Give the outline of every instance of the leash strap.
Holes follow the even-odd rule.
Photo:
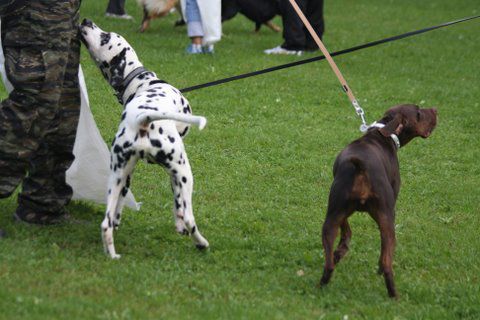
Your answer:
[[[344,91],[347,95],[351,102],[357,114],[362,120],[362,124],[359,131],[366,132],[369,126],[366,123],[364,111],[359,104],[355,96],[349,86],[344,77],[325,46],[318,35],[315,31],[306,17],[297,4],[295,0],[289,0],[289,1],[307,29],[314,40],[324,55],[333,71],[341,84]]]
[[[221,79],[184,88],[180,90],[183,93],[189,92],[222,84],[268,73],[314,62],[324,60],[326,56],[319,56],[311,58],[305,59],[289,63],[271,67],[260,70],[242,74]],[[441,28],[475,19],[480,18],[480,14],[476,16],[468,17],[434,26],[421,29],[386,38],[370,42],[331,53],[331,57],[342,55],[361,50],[386,43],[395,41],[421,34]]]

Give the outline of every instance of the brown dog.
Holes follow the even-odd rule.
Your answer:
[[[337,157],[333,167],[334,179],[330,191],[328,209],[322,232],[322,237],[325,254],[325,263],[324,272],[320,282],[321,287],[329,282],[336,265],[347,252],[350,239],[352,233],[347,219],[355,211],[367,211],[379,226],[381,237],[381,253],[379,263],[379,273],[384,275],[386,286],[390,297],[397,297],[393,276],[392,263],[395,244],[395,205],[400,186],[400,179],[397,149],[406,144],[414,138],[420,136],[426,139],[436,126],[437,118],[436,108],[422,109],[415,105],[400,105],[391,108],[385,114],[364,136],[348,145]],[[335,239],[339,228],[341,229],[341,238],[337,248],[333,252]]]
[[[144,14],[140,29],[140,32],[144,32],[149,27],[151,19],[159,18],[163,17],[170,13],[173,8],[176,7],[178,12],[182,12],[181,11],[178,0],[137,0],[137,3],[143,8]]]

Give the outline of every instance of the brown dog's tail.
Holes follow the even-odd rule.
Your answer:
[[[351,163],[355,166],[356,172],[360,173],[363,172],[364,174],[365,170],[365,167],[361,160],[356,157],[352,157],[349,159]]]
[[[363,205],[367,199],[373,194],[371,185],[369,177],[364,163],[359,159],[355,157],[351,157],[350,161],[355,168],[355,172],[352,185],[351,196],[352,198],[360,201]]]

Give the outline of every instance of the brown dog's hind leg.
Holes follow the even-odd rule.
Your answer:
[[[390,297],[395,298],[397,297],[397,293],[395,288],[392,263],[393,265],[393,256],[395,248],[395,236],[394,213],[390,214],[383,214],[376,216],[372,215],[377,223],[379,227],[381,236],[381,253],[379,261],[379,274],[383,273],[388,293]]]
[[[324,286],[329,282],[335,267],[333,251],[334,242],[337,235],[339,224],[335,223],[334,219],[330,218],[330,220],[328,216],[323,226],[322,233],[322,239],[324,250],[325,258],[325,262],[324,271],[322,277],[320,281],[320,286]]]
[[[325,257],[325,263],[323,275],[320,282],[320,286],[324,286],[329,282],[332,275],[335,267],[334,252],[334,243],[338,233],[340,226],[346,219],[348,215],[342,212],[338,212],[330,208],[329,208],[326,219],[323,226],[322,231],[322,240],[324,249]]]
[[[335,249],[334,256],[334,261],[335,265],[343,258],[348,251],[349,249],[349,243],[351,238],[352,232],[349,225],[347,218],[345,218],[343,222],[342,222],[340,226],[341,230],[341,238],[336,250]]]

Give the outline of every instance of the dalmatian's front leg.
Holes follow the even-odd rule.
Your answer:
[[[130,176],[136,163],[136,159],[131,158],[124,168],[118,168],[118,164],[115,171],[112,171],[110,176],[107,203],[107,207],[105,217],[101,224],[102,238],[105,251],[112,259],[117,259],[121,256],[115,252],[113,234],[114,228],[118,226],[123,205],[124,198],[127,193],[130,180]]]
[[[182,142],[179,149],[180,158],[177,158],[169,163],[169,170],[174,198],[174,214],[176,222],[176,226],[177,232],[184,234],[189,234],[198,249],[204,249],[209,247],[209,243],[201,234],[195,222],[192,205],[193,177],[190,166]]]
[[[132,177],[133,172],[128,175],[127,176],[125,185],[122,189],[119,198],[115,216],[113,222],[114,229],[117,230],[119,227],[121,221],[121,217],[122,213],[125,203],[125,198],[130,188],[131,177]]]

